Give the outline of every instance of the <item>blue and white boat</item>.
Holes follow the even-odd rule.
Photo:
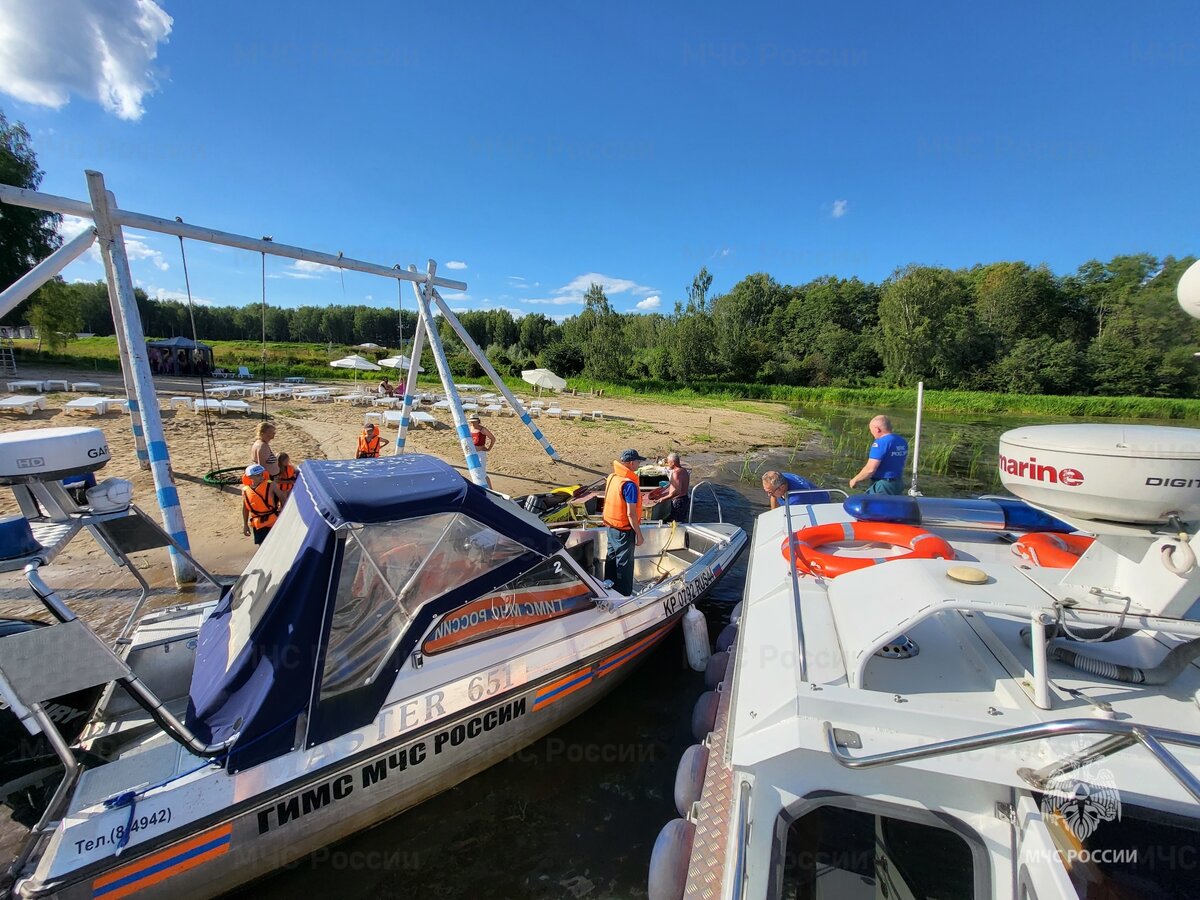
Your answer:
[[[68,772],[32,833],[14,882],[17,896],[87,898],[211,896],[233,889],[337,840],[396,815],[514,753],[583,711],[617,685],[672,629],[690,605],[731,566],[747,540],[740,528],[726,524],[648,525],[637,557],[634,594],[616,594],[604,580],[605,530],[576,528],[555,532],[511,502],[474,486],[438,459],[411,453],[381,460],[305,462],[290,502],[244,573],[219,601],[149,613],[116,653],[102,643],[43,580],[36,560],[25,569],[31,584],[61,624],[0,637],[0,692],[31,731],[53,729],[29,671],[48,655],[76,660],[75,674],[63,673],[55,689],[99,681],[108,685],[73,746],[49,733]]]

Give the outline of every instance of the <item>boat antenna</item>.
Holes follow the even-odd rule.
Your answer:
[[[911,481],[908,494],[914,497],[923,496],[918,488],[918,472],[923,404],[923,381],[919,381],[917,386],[916,419],[913,447]]]

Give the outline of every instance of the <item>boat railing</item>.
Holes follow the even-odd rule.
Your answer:
[[[807,667],[806,646],[800,595],[798,569],[795,562],[798,557],[798,550],[791,510],[791,499],[793,494],[803,494],[807,491],[788,492],[788,502],[784,505],[789,555],[788,569],[790,574],[796,621],[798,656],[798,677],[801,682],[807,681]]]
[[[1196,801],[1200,803],[1200,781],[1165,745],[1169,743],[1200,749],[1200,735],[1125,721],[1075,718],[999,730],[870,755],[855,757],[845,751],[843,744],[856,743],[857,735],[849,735],[826,720],[823,725],[829,751],[841,766],[853,769],[863,769],[900,764],[995,747],[1013,745],[1030,741],[1073,735],[1102,735],[1103,739],[1083,750],[1036,770],[1025,768],[1018,769],[1018,775],[1036,790],[1045,790],[1055,779],[1136,744],[1141,744],[1151,755]]]
[[[697,491],[700,487],[707,487],[713,498],[716,504],[718,512],[718,522],[723,524],[723,513],[719,497],[713,485],[709,482],[705,481],[701,481],[691,487],[689,495],[689,519],[690,517],[690,512],[693,507],[695,495]]]

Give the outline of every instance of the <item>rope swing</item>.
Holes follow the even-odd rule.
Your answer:
[[[209,458],[209,471],[204,477],[205,483],[216,483],[209,479],[221,471],[219,456],[214,430],[214,425],[207,402],[202,407],[206,436],[206,442]],[[190,286],[190,276],[183,237],[179,235],[180,250],[193,343],[199,345],[198,332],[195,319],[193,298]],[[202,398],[207,399],[207,391],[204,365],[199,367]],[[176,216],[176,222],[182,223],[182,219]]]

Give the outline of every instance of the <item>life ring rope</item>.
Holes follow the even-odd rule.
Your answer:
[[[1012,552],[1041,568],[1071,568],[1091,545],[1095,541],[1093,537],[1083,535],[1052,532],[1034,532],[1025,535],[1012,546]]]
[[[795,554],[795,566],[803,573],[832,578],[845,573],[900,559],[955,559],[954,550],[943,538],[917,527],[893,523],[859,522],[843,522],[806,527],[785,538],[781,546],[782,556],[791,563]],[[885,544],[908,550],[910,552],[884,557],[849,556],[826,552],[819,549],[829,543],[860,542]]]

